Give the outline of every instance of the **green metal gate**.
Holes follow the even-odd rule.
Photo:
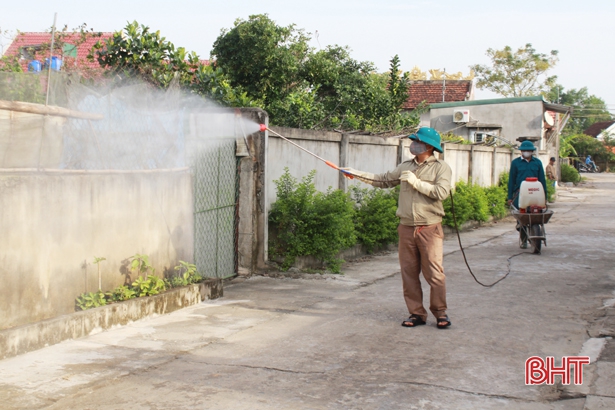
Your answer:
[[[194,159],[194,206],[195,240],[194,259],[198,270],[202,275],[212,278],[227,278],[235,275],[237,271],[236,214],[236,208],[238,184],[237,159],[235,155],[235,139],[224,139],[217,141],[211,146],[196,155]]]

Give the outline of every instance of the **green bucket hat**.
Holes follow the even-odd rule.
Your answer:
[[[441,146],[441,138],[439,133],[435,129],[428,127],[421,127],[417,132],[408,136],[412,140],[422,142],[435,148],[436,151],[443,153],[443,150]]]
[[[536,149],[536,148],[531,141],[527,140],[526,140],[522,142],[518,149],[521,151],[535,151]]]

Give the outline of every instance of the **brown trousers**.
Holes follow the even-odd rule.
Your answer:
[[[419,277],[421,271],[430,287],[430,310],[436,318],[445,317],[447,308],[445,276],[443,266],[443,231],[441,223],[424,226],[408,226],[398,225],[399,243],[399,257],[403,287],[403,293],[408,310],[410,314],[415,314],[426,320],[427,313],[423,306],[423,294]]]

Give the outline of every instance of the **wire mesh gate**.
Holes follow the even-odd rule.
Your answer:
[[[198,154],[194,159],[194,199],[195,241],[194,258],[198,271],[204,276],[214,278],[227,278],[235,275],[237,271],[236,214],[236,207],[238,191],[238,183],[237,160],[235,154],[235,140],[218,140],[214,147]]]
[[[73,110],[69,118],[23,113],[14,114],[0,109],[0,168],[13,168],[106,171],[125,174],[131,171],[158,171],[160,175],[190,168],[193,174],[192,198],[194,243],[193,256],[199,273],[210,278],[227,278],[237,273],[236,217],[238,190],[238,177],[235,139],[238,134],[236,113],[218,107],[196,96],[185,95],[176,90],[158,91],[145,84],[125,85],[117,88],[112,84],[91,88],[70,75],[54,72],[51,78],[50,105]],[[43,83],[37,75],[18,73],[0,73],[0,100],[25,102],[37,104],[44,100]],[[153,184],[144,178],[145,173],[137,173],[144,184]],[[26,158],[24,152],[33,154]],[[161,198],[153,198],[157,204]],[[13,126],[17,121],[20,129]]]

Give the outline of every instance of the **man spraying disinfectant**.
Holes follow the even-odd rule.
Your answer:
[[[398,227],[399,241],[399,257],[404,297],[410,316],[401,323],[405,327],[414,327],[426,324],[427,312],[423,306],[423,295],[419,276],[421,272],[431,287],[430,298],[430,310],[436,318],[437,328],[444,329],[450,326],[451,322],[447,314],[446,291],[446,280],[443,267],[443,231],[441,221],[445,214],[442,201],[450,195],[452,172],[448,164],[434,156],[434,151],[443,152],[438,132],[432,128],[422,127],[415,133],[408,136],[412,141],[409,149],[416,158],[404,162],[392,171],[382,174],[374,174],[347,168],[341,170],[351,174],[361,181],[380,188],[390,188],[401,184],[397,215],[401,219]]]

